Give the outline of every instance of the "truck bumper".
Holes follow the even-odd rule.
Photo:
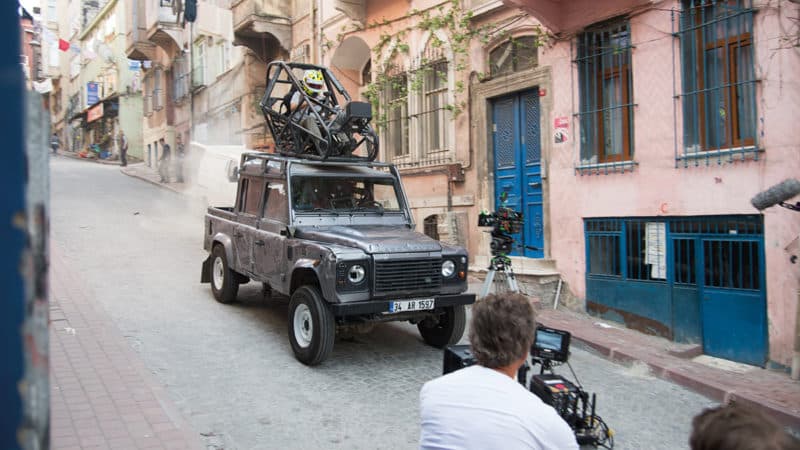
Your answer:
[[[374,301],[346,303],[337,303],[329,305],[334,316],[346,316],[381,313],[387,313],[390,309],[390,300],[383,301]],[[447,295],[435,296],[435,308],[473,304],[476,298],[476,294],[458,294],[456,295]],[[396,299],[399,300],[411,300],[409,299]]]

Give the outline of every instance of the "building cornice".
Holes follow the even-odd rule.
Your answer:
[[[110,0],[98,13],[95,17],[90,23],[79,35],[78,39],[81,41],[103,20],[108,13],[116,4],[118,0]]]

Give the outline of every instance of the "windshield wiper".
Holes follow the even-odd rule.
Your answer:
[[[316,207],[312,209],[302,208],[304,209],[295,209],[296,213],[304,214],[313,213],[328,213],[335,216],[339,216],[339,212],[333,209],[320,207]]]
[[[383,215],[384,211],[383,207],[377,206],[357,206],[350,209],[350,212],[374,212]]]

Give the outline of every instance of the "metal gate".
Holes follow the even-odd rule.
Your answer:
[[[697,217],[590,219],[585,220],[587,263],[587,309],[594,314],[626,323],[629,327],[670,338],[679,342],[702,343],[705,354],[756,365],[764,365],[767,358],[766,298],[763,232],[763,219],[760,215]]]
[[[524,224],[522,231],[513,237],[522,246],[514,250],[510,255],[522,255],[541,259],[544,255],[542,181],[541,174],[541,152],[538,90],[533,90],[498,98],[492,103],[495,206],[504,206],[500,197],[503,192],[507,195],[505,206],[523,212]]]

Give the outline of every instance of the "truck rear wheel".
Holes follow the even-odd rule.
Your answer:
[[[423,339],[428,345],[439,348],[443,348],[449,345],[453,345],[459,342],[463,335],[466,323],[466,313],[464,305],[444,307],[444,312],[439,317],[438,323],[435,319],[426,319],[418,324],[419,331]]]
[[[211,273],[210,275],[212,292],[216,300],[221,303],[230,303],[236,300],[239,284],[236,278],[236,274],[229,266],[223,245],[215,245],[212,251],[212,259],[210,269]]]
[[[307,285],[299,288],[292,295],[289,306],[288,330],[289,338],[295,357],[304,364],[311,366],[319,364],[329,356],[333,348],[336,328],[333,315],[325,303],[318,288],[314,286]]]

